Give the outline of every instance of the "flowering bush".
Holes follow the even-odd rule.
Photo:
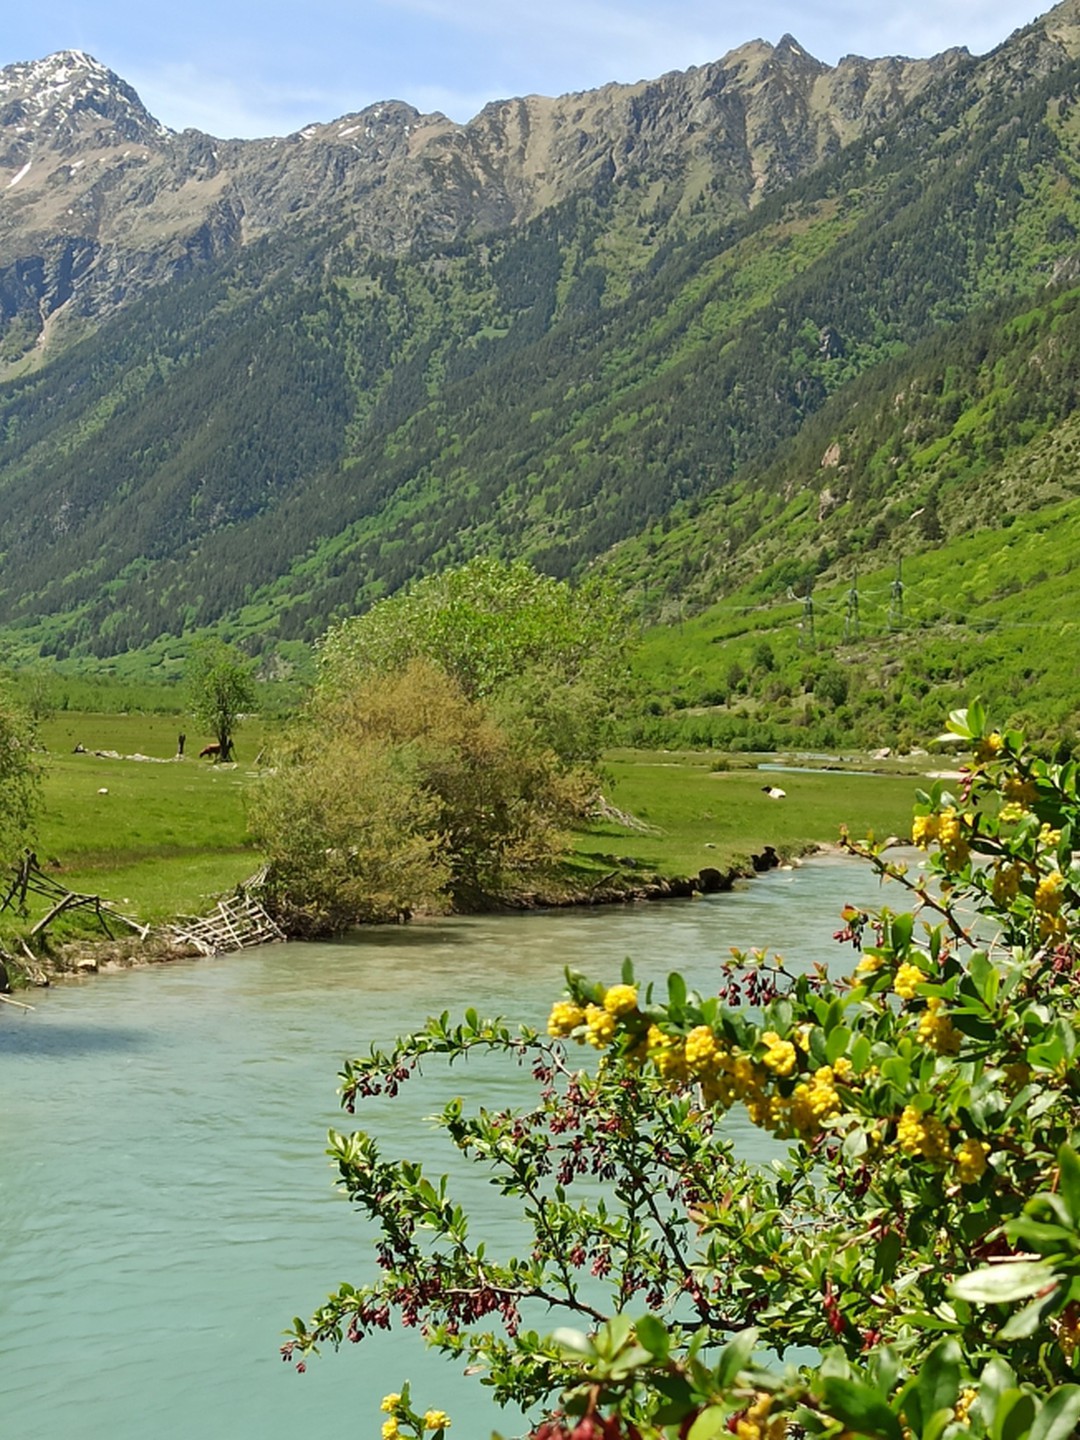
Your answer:
[[[341,1289],[284,1347],[299,1362],[322,1342],[354,1341],[397,1320],[422,1329],[428,1343],[481,1369],[499,1401],[545,1412],[532,1440],[594,1440],[599,1437],[780,1440],[785,1432],[889,1440],[1065,1440],[1080,1423],[1080,1102],[1077,912],[1080,872],[1071,855],[1080,806],[1076,765],[1051,765],[1030,754],[1019,734],[991,731],[978,705],[950,717],[950,736],[972,748],[961,781],[920,794],[912,838],[929,853],[926,868],[910,872],[868,847],[849,846],[899,885],[904,905],[873,914],[846,909],[838,941],[853,948],[848,975],[798,974],[762,953],[737,954],[724,966],[717,994],[701,998],[673,974],[662,997],[638,987],[630,968],[611,986],[573,974],[543,1036],[468,1014],[459,1026],[444,1015],[393,1048],[346,1065],[342,1097],[349,1113],[369,1095],[395,1093],[427,1058],[490,1049],[530,1064],[539,1089],[532,1108],[468,1114],[459,1099],[446,1104],[440,1122],[463,1153],[490,1170],[501,1195],[519,1206],[532,1231],[529,1252],[499,1263],[471,1240],[468,1214],[414,1162],[387,1160],[364,1132],[330,1136],[345,1189],[380,1226],[378,1283]],[[739,1162],[724,1128],[734,1109],[787,1146],[785,1159],[766,1167]],[[571,1065],[574,1044],[600,1051],[599,1064]],[[551,1331],[550,1310],[569,1324]]]

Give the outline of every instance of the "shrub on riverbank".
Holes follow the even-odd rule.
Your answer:
[[[583,814],[594,784],[588,772],[568,767],[526,727],[509,734],[481,701],[469,699],[454,679],[423,660],[412,660],[400,671],[379,675],[377,683],[317,692],[304,721],[293,730],[251,798],[251,830],[268,863],[267,890],[293,933],[323,933],[361,922],[394,919],[418,909],[477,908],[535,883],[552,870],[568,846],[567,827]]]
[[[485,1372],[499,1400],[548,1411],[534,1440],[610,1438],[781,1440],[785,1432],[882,1440],[1067,1440],[1080,1421],[1080,1070],[1077,1063],[1080,870],[1071,853],[1080,818],[1077,767],[1035,760],[1017,733],[995,733],[975,706],[950,718],[952,733],[975,748],[960,785],[940,781],[920,797],[914,837],[931,855],[932,879],[868,857],[903,886],[910,911],[846,912],[838,939],[857,953],[847,975],[798,974],[761,954],[737,955],[724,969],[718,995],[702,999],[672,975],[663,999],[637,985],[629,966],[614,985],[570,975],[567,994],[553,1006],[547,1038],[469,1013],[459,1026],[443,1015],[387,1052],[349,1061],[341,1078],[348,1112],[372,1095],[395,1094],[424,1061],[488,1050],[533,1067],[540,1091],[531,1110],[473,1114],[452,1098],[439,1117],[445,1131],[523,1211],[531,1241],[517,1259],[487,1254],[464,1209],[414,1162],[387,1160],[369,1134],[331,1134],[331,1150],[352,1200],[379,1224],[381,1277],[370,1286],[342,1286],[285,1347],[294,1356],[401,1321],[422,1327],[431,1344]],[[724,1123],[732,1109],[787,1145],[786,1159],[764,1168],[738,1162]],[[563,1048],[569,1039],[599,1051],[600,1065],[573,1069]],[[820,1360],[781,1369],[769,1355],[810,1345]],[[545,1306],[578,1328],[534,1331]]]

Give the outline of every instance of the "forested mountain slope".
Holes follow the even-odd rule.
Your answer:
[[[1076,470],[1067,425],[1076,408],[1080,251],[1080,4],[1071,0],[981,60],[953,55],[884,123],[817,149],[806,174],[732,205],[725,171],[697,157],[671,183],[599,170],[586,186],[513,227],[376,255],[352,225],[293,228],[242,247],[185,282],[151,290],[35,372],[0,387],[0,623],[9,655],[108,656],[215,623],[259,652],[315,636],[332,615],[352,610],[421,572],[483,550],[526,555],[558,575],[603,561],[658,614],[666,596],[697,607],[757,575],[770,594],[908,549],[932,549],[945,537],[1068,497]],[[817,66],[787,41],[770,54],[770,66]]]

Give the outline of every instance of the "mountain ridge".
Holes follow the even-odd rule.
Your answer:
[[[716,62],[629,85],[615,84],[553,98],[533,96],[490,102],[465,126],[392,100],[278,138],[221,141],[196,130],[169,131],[152,117],[126,82],[84,52],[73,51],[0,69],[0,342],[0,364],[38,363],[43,350],[79,333],[151,286],[180,277],[266,235],[309,224],[347,224],[357,245],[374,253],[401,254],[414,244],[437,244],[526,222],[553,204],[604,183],[639,179],[689,208],[712,185],[711,207],[729,215],[743,213],[768,191],[805,173],[858,135],[888,119],[938,76],[968,61],[960,49],[926,60],[846,58],[835,68],[822,64],[787,36],[776,46],[752,40]]]

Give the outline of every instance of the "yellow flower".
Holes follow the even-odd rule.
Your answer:
[[[714,1034],[710,1027],[703,1025],[694,1028],[685,1039],[685,1062],[690,1071],[699,1076],[712,1076],[718,1067],[720,1058],[720,1051]]]
[[[654,1023],[650,1027],[646,1038],[649,1057],[655,1065],[658,1072],[663,1078],[676,1084],[685,1082],[688,1078],[688,1071],[684,1046],[678,1038],[666,1035]]]
[[[943,1013],[944,1001],[939,997],[933,997],[928,1001],[926,1009],[920,1017],[917,1030],[917,1038],[923,1045],[939,1054],[954,1055],[960,1050],[962,1035],[956,1030],[947,1014]]]
[[[1037,885],[1034,898],[1036,910],[1045,915],[1055,915],[1060,911],[1062,900],[1061,891],[1065,882],[1065,876],[1059,871],[1055,870],[1044,876]]]
[[[938,838],[939,828],[939,816],[935,814],[929,814],[924,816],[916,816],[913,821],[912,832],[912,840],[915,845],[925,849],[929,846],[930,842]]]
[[[999,862],[994,869],[991,885],[991,894],[995,903],[1002,906],[1006,905],[1018,895],[1021,872],[1019,865],[1014,864],[1004,864]]]
[[[1003,747],[1003,741],[999,732],[994,732],[978,741],[974,748],[974,760],[977,765],[984,765],[995,759]]]
[[[381,1402],[380,1409],[384,1412],[392,1414],[396,1412],[401,1403],[401,1395],[398,1393],[392,1393],[385,1396]]]
[[[555,1002],[550,1013],[547,1026],[547,1033],[554,1038],[566,1038],[585,1020],[585,1011],[574,1002],[564,1000]]]
[[[836,1079],[843,1083],[847,1083],[851,1078],[854,1072],[854,1068],[851,1061],[846,1056],[840,1056],[833,1063],[832,1068]]]
[[[450,1428],[451,1422],[450,1418],[444,1411],[432,1409],[425,1412],[423,1419],[424,1428],[433,1430]]]
[[[397,1419],[392,1417],[382,1424],[381,1430],[382,1440],[401,1440],[401,1433]]]
[[[916,994],[916,986],[925,982],[926,978],[925,974],[918,966],[904,961],[898,968],[894,981],[894,991],[901,999],[908,1000],[913,999]]]
[[[963,837],[960,816],[954,807],[948,807],[941,814],[939,818],[938,840],[941,851],[950,869],[959,869],[967,862],[970,852],[967,842]],[[965,816],[964,819],[970,826],[972,818]]]
[[[631,1013],[637,1008],[638,994],[636,987],[629,985],[619,984],[609,988],[605,994],[603,1004],[608,1014],[614,1017],[618,1017]]]
[[[1060,842],[1062,833],[1060,829],[1051,828],[1049,824],[1045,823],[1041,826],[1039,840],[1040,844],[1049,848],[1056,848]]]
[[[877,972],[883,966],[883,957],[879,955],[864,953],[856,966],[856,974],[871,974]]]
[[[1022,779],[1017,776],[1009,776],[1001,783],[1001,789],[1006,799],[1025,807],[1030,807],[1037,795],[1037,789],[1034,783],[1029,779]]]
[[[922,1114],[911,1105],[904,1109],[897,1126],[897,1141],[900,1149],[913,1156],[921,1155],[928,1160],[940,1160],[948,1155],[948,1132],[945,1126],[931,1114]]]
[[[797,1063],[797,1057],[794,1045],[788,1041],[781,1039],[775,1031],[763,1032],[761,1037],[767,1048],[763,1060],[765,1066],[779,1076],[784,1077],[791,1075]]]
[[[589,1004],[585,1011],[588,1043],[599,1049],[609,1046],[614,1039],[616,1027],[615,1018],[600,1006]]]
[[[966,1388],[961,1391],[954,1408],[954,1417],[956,1424],[969,1425],[969,1413],[971,1406],[977,1397],[977,1391],[972,1388]]]
[[[987,1159],[991,1149],[989,1143],[969,1137],[960,1144],[954,1153],[955,1166],[961,1185],[971,1185],[977,1183],[987,1169]]]
[[[823,1122],[842,1110],[842,1104],[834,1083],[835,1073],[833,1067],[825,1066],[818,1068],[809,1082],[802,1082],[796,1086],[790,1101],[791,1124],[797,1132],[805,1138],[810,1138],[821,1130]]]
[[[760,1395],[737,1422],[735,1432],[738,1440],[784,1440],[788,1423],[786,1416],[778,1416],[768,1420],[773,1400],[770,1395]]]
[[[1011,801],[1001,807],[999,811],[999,817],[1000,821],[1007,824],[1018,823],[1030,812],[1023,804]]]

